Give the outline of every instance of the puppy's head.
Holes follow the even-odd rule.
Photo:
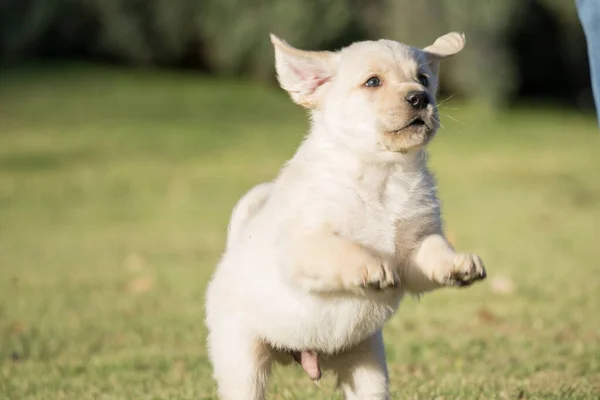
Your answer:
[[[439,126],[439,122],[435,97],[438,85],[439,61],[457,53],[465,46],[464,34],[450,33],[439,38],[431,45],[423,49],[388,40],[357,42],[337,52],[321,51],[317,52],[298,50],[271,34],[271,39],[275,48],[276,67],[279,83],[290,95],[295,102],[314,111],[315,123],[325,124],[325,130],[348,146],[368,151],[407,152],[420,148],[428,143],[435,134]]]

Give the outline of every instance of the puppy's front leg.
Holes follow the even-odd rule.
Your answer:
[[[399,282],[398,273],[393,267],[392,261],[376,255],[368,249],[357,243],[341,237],[333,232],[324,230],[294,236],[289,242],[286,255],[289,256],[291,278],[294,283],[309,291],[324,292],[352,291],[362,293],[367,289],[380,290],[397,286]]]
[[[408,267],[404,276],[408,290],[415,292],[425,292],[441,286],[467,286],[486,277],[486,272],[479,256],[473,254],[457,253],[441,233],[434,233],[424,237],[420,244],[412,251]]]

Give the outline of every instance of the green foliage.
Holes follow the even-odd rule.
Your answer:
[[[86,56],[103,57],[138,64],[177,62],[183,58],[196,37],[196,19],[200,2],[195,0],[38,0],[26,2],[6,2],[0,6],[0,54],[3,58],[13,60],[30,56],[48,55],[53,56]]]
[[[91,13],[100,21],[98,33],[97,52],[104,52],[107,56],[125,60],[136,63],[166,63],[181,60],[195,36],[195,17],[198,11],[197,1],[183,0],[132,0],[116,1],[94,0],[86,3],[90,8]]]
[[[12,1],[4,0],[0,5],[0,60],[15,62],[37,56],[102,58],[137,65],[189,65],[208,69],[212,73],[231,76],[240,75],[273,80],[273,53],[267,34],[272,31],[298,47],[312,49],[336,48],[357,40],[384,36],[422,47],[449,30],[465,31],[469,43],[461,56],[444,64],[443,89],[497,106],[523,90],[523,80],[541,81],[533,84],[554,88],[563,97],[578,98],[588,83],[585,44],[573,2],[562,0],[517,0],[487,1],[461,0],[195,0],[46,0]],[[534,69],[548,69],[548,65],[538,66],[540,62],[551,63],[550,70],[561,71],[553,75],[545,72],[536,76]]]
[[[58,1],[19,2],[15,1],[2,1],[0,4],[0,58],[19,57],[23,53],[25,49],[32,47],[37,43],[51,24],[54,16],[57,12]]]

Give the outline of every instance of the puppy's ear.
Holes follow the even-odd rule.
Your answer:
[[[276,69],[278,80],[282,88],[287,91],[295,102],[307,108],[313,108],[317,106],[319,101],[319,95],[323,88],[332,78],[335,71],[335,66],[336,54],[331,52],[316,52],[299,50],[291,46],[271,33],[270,37],[275,49],[275,57]]]
[[[451,56],[461,51],[464,47],[466,41],[464,33],[451,32],[438,38],[433,44],[423,49],[423,51],[427,53],[428,57],[433,61],[438,61]]]

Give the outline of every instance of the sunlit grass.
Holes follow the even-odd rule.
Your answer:
[[[252,185],[270,178],[292,153],[308,125],[304,114],[278,89],[185,74],[85,69],[0,74],[0,397],[11,399],[215,399],[215,390],[204,346],[203,291],[224,243],[226,225],[232,204]],[[593,117],[555,109],[517,110],[496,115],[450,100],[444,112],[460,122],[447,118],[431,150],[432,167],[438,177],[448,233],[458,248],[480,253],[488,265],[489,281],[466,290],[448,290],[405,302],[385,331],[394,399],[597,399],[600,395],[600,263],[598,258],[600,225],[600,136]],[[276,368],[271,390],[273,399],[330,399],[335,397],[333,377],[326,377],[318,388],[297,368]]]

